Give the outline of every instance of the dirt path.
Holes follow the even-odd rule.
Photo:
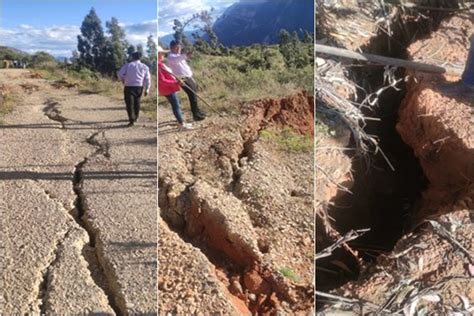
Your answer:
[[[97,95],[79,94],[76,89],[58,89],[51,86],[51,82],[41,79],[33,79],[27,70],[1,70],[0,84],[8,85],[22,95],[13,112],[6,116],[0,126],[0,207],[2,251],[1,300],[0,311],[6,315],[35,312],[54,314],[102,313],[111,314],[156,314],[157,263],[156,258],[157,237],[156,192],[156,124],[141,117],[136,127],[128,128],[124,107],[120,101]]]

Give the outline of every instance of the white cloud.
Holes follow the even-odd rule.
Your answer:
[[[124,28],[128,41],[134,45],[141,44],[145,45],[147,41],[148,36],[151,35],[156,39],[157,35],[157,19],[153,20],[145,21],[139,23],[125,24],[122,27]]]
[[[193,14],[198,13],[204,10],[209,10],[214,7],[214,18],[217,18],[230,5],[238,1],[239,0],[158,0],[158,27],[160,36],[162,36],[171,33],[174,19],[184,20],[192,16]]]
[[[13,47],[29,53],[33,53],[39,51],[45,51],[55,56],[71,56],[73,50],[77,49],[77,37],[80,33],[80,27],[73,25],[52,26],[41,28],[37,28],[27,24],[21,24],[16,27],[9,29],[0,28],[0,42],[3,45]],[[135,45],[140,44],[146,45],[147,38],[151,33],[156,39],[157,33],[157,20],[152,20],[135,23],[126,23],[122,25],[125,30],[126,35],[129,42]]]
[[[0,32],[0,42],[4,45],[12,47],[31,53],[42,50],[57,56],[62,55],[69,56],[77,44],[77,35],[80,32],[79,27],[70,25],[46,27],[44,28],[35,28],[29,25],[23,24],[15,28],[11,29],[2,29]]]

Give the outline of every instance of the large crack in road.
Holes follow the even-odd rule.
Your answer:
[[[84,174],[83,169],[89,159],[98,155],[102,155],[108,159],[111,157],[109,151],[110,145],[105,136],[105,130],[100,130],[91,134],[86,140],[87,143],[97,148],[96,151],[76,164],[73,173],[72,187],[76,197],[74,203],[75,207],[69,213],[80,227],[86,231],[89,237],[89,244],[95,256],[95,260],[91,260],[86,256],[83,257],[88,263],[92,278],[95,282],[104,292],[108,299],[109,305],[117,315],[126,315],[126,308],[124,304],[125,300],[122,293],[116,289],[118,288],[111,285],[117,283],[115,275],[113,271],[106,272],[107,266],[104,262],[104,255],[100,253],[99,248],[96,244],[98,239],[98,233],[87,220],[87,208],[84,194],[82,188],[84,180]],[[48,100],[44,109],[45,114],[49,119],[60,123],[63,129],[68,130],[64,123],[69,120],[62,115],[58,107],[59,103],[54,101]],[[49,266],[44,276],[44,280],[41,283],[41,289],[42,297],[47,297],[48,289],[48,276]],[[95,139],[100,133],[106,141],[102,143]],[[42,314],[46,314],[44,299],[40,309]],[[55,258],[50,265],[51,267],[57,259],[58,254],[56,249]],[[94,267],[99,263],[100,267]],[[67,237],[66,233],[63,239]],[[60,244],[57,245],[57,250]],[[99,275],[96,274],[99,270]],[[122,303],[119,306],[118,302]]]
[[[112,285],[117,283],[117,277],[113,271],[107,271],[107,266],[104,262],[104,256],[97,245],[98,236],[97,232],[87,220],[87,208],[85,200],[85,196],[82,188],[84,180],[84,167],[90,158],[100,154],[107,158],[110,158],[109,149],[109,143],[105,141],[105,145],[98,142],[95,138],[100,132],[105,139],[105,131],[98,131],[89,136],[86,141],[94,146],[98,147],[96,151],[90,156],[85,158],[76,165],[74,170],[73,187],[74,193],[76,194],[75,207],[71,213],[75,221],[86,231],[89,236],[89,245],[92,249],[96,260],[88,260],[88,258],[84,257],[89,264],[91,275],[96,283],[105,293],[108,299],[109,304],[117,315],[126,315],[126,308],[123,303],[125,300],[117,287]],[[100,275],[98,276],[92,271],[99,271]],[[98,269],[94,269],[93,266],[99,264]]]

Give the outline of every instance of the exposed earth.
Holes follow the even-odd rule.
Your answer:
[[[442,314],[457,313],[472,314],[474,298],[473,228],[474,166],[473,101],[460,95],[450,96],[443,93],[442,85],[460,78],[407,71],[398,75],[409,75],[400,91],[380,98],[378,106],[365,114],[380,119],[382,123],[369,123],[366,129],[379,137],[380,145],[396,168],[393,172],[376,157],[371,157],[372,166],[365,165],[349,150],[337,150],[336,147],[347,148],[352,146],[350,138],[335,138],[329,134],[322,138],[316,149],[316,161],[332,178],[317,172],[317,212],[329,216],[326,222],[317,222],[317,254],[333,244],[352,229],[371,228],[364,236],[342,244],[330,256],[316,261],[317,308],[320,313],[329,315],[346,312],[363,315],[377,313],[415,315],[437,312]],[[407,20],[403,32],[394,27],[394,40],[390,41],[383,32],[375,32],[375,22],[369,23],[367,16],[359,19],[356,6],[353,13],[338,18],[341,25],[346,19],[367,27],[346,36],[347,42],[339,37],[332,41],[337,45],[354,49],[355,43],[361,43],[361,51],[458,68],[464,64],[469,46],[469,38],[474,28],[472,15],[459,13],[449,15],[445,13],[441,23],[437,25],[436,19],[429,20],[429,29],[425,31],[426,24],[415,24],[419,39],[403,42],[404,33],[413,30]],[[366,73],[361,76],[356,68],[347,67],[348,81],[367,87],[367,83],[374,85],[375,90],[382,86],[382,71],[377,72],[376,66],[366,66]],[[393,25],[404,22],[393,12]],[[342,185],[352,191],[353,196],[337,186]],[[348,93],[347,99],[355,98]]]
[[[26,70],[0,70],[0,85],[18,96],[13,112],[3,117],[0,127],[0,207],[2,251],[1,256],[0,311],[2,315],[36,314],[49,315],[108,314],[126,315],[135,314],[157,315],[157,281],[156,128],[156,122],[141,118],[135,127],[129,128],[123,101],[94,94],[82,94],[73,86],[68,87],[58,82],[48,81]]]
[[[313,287],[314,214],[313,209],[313,160],[312,147],[305,151],[282,150],[272,139],[263,137],[264,131],[280,131],[287,127],[302,136],[313,137],[313,98],[304,92],[286,98],[261,100],[240,105],[240,115],[221,117],[215,114],[204,121],[195,124],[192,131],[179,131],[169,107],[159,108],[159,198],[160,216],[159,249],[159,312],[175,314],[272,315],[276,313],[292,315],[310,315],[314,314]]]

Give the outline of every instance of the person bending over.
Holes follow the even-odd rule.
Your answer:
[[[188,96],[194,121],[199,121],[205,119],[205,114],[199,109],[198,104],[197,96],[196,94],[198,87],[197,83],[193,80],[193,74],[191,69],[186,60],[191,56],[191,53],[181,54],[182,46],[178,41],[173,40],[170,44],[171,53],[167,57],[167,64],[174,74],[183,81],[182,88]]]
[[[178,123],[182,129],[191,129],[192,125],[185,122],[183,118],[180,106],[180,101],[177,93],[181,88],[180,84],[171,73],[173,71],[163,63],[163,55],[169,51],[165,50],[160,46],[158,46],[158,88],[159,96],[165,96],[170,103],[171,104],[173,113]]]

